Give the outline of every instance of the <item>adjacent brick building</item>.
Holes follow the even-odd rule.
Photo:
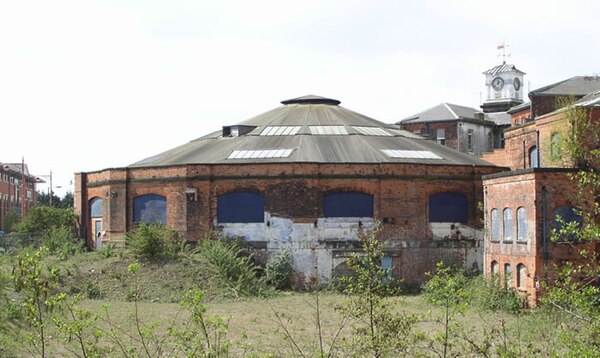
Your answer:
[[[29,208],[37,202],[36,184],[40,180],[29,173],[28,166],[24,163],[0,163],[0,230],[4,231],[8,230],[7,216],[12,212],[21,217],[27,214]]]
[[[325,281],[344,268],[345,257],[358,248],[357,234],[361,228],[369,228],[377,221],[382,223],[381,239],[387,242],[382,265],[394,268],[393,274],[409,283],[421,283],[439,260],[482,269],[483,254],[481,244],[483,233],[478,203],[483,201],[482,176],[503,170],[483,161],[341,107],[339,101],[315,96],[307,96],[281,102],[283,106],[160,154],[125,167],[76,174],[75,197],[83,234],[91,247],[97,248],[106,243],[122,241],[126,232],[141,222],[163,222],[180,232],[190,241],[200,240],[208,230],[218,230],[228,237],[237,236],[256,249],[271,254],[283,249],[291,249],[299,282],[313,275]]]
[[[569,134],[570,128],[567,114],[568,108],[547,107],[552,103],[560,103],[558,98],[582,98],[576,93],[597,89],[575,103],[574,107],[582,110],[593,122],[600,123],[600,81],[586,77],[576,77],[530,93],[531,104],[529,108],[538,112],[523,113],[527,107],[512,111],[515,119],[511,128],[505,131],[506,145],[504,149],[483,157],[490,161],[510,167],[511,171],[484,176],[485,209],[486,217],[485,274],[499,273],[510,287],[514,287],[526,297],[531,305],[536,304],[541,292],[540,282],[551,279],[555,266],[567,261],[576,262],[584,259],[578,254],[584,248],[590,252],[600,252],[599,242],[577,243],[569,239],[552,241],[553,230],[560,227],[558,216],[569,222],[582,220],[576,209],[579,204],[575,197],[577,189],[570,176],[579,170],[561,150],[561,140]],[[588,143],[592,149],[600,143]],[[566,88],[573,93],[563,92],[560,88]],[[518,118],[531,118],[524,121]]]

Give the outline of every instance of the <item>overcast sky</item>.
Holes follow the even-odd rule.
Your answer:
[[[598,30],[599,1],[403,1],[399,0],[291,1],[185,1],[115,0],[111,1],[61,0],[0,0],[0,162],[19,162],[23,156],[33,175],[54,174],[55,192],[62,196],[76,172],[122,167],[279,106],[282,100],[312,94],[339,99],[345,107],[384,122],[393,122],[443,102],[478,107],[485,80],[482,72],[502,62],[496,47],[505,41],[512,56],[506,60],[525,72],[525,92],[577,75],[600,74],[600,36]]]

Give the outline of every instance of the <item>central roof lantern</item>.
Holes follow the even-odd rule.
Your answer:
[[[342,102],[335,99],[328,98],[312,95],[307,95],[305,96],[299,97],[282,101],[281,103],[285,105],[292,104],[320,104],[333,105],[337,106]]]

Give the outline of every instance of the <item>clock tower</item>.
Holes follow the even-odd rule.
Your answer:
[[[508,64],[504,63],[482,73],[486,76],[486,91],[487,95],[485,101],[481,106],[484,113],[506,112],[512,107],[523,103],[523,77],[525,73],[519,70],[513,65]]]

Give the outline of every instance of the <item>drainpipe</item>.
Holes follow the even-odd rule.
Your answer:
[[[548,257],[548,239],[547,218],[546,220],[547,212],[547,191],[545,187],[546,186],[542,186],[542,225],[542,256],[544,261],[544,265],[548,264],[547,263]]]
[[[540,151],[541,153],[540,142],[540,135],[539,130],[540,129],[536,130],[536,151],[537,167],[540,168],[541,168],[541,156]]]
[[[527,168],[526,159],[527,155],[526,154],[526,150],[525,141],[523,138],[522,143],[522,149],[523,165],[523,169],[525,169]]]

